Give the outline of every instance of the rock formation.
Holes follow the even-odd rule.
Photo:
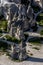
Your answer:
[[[1,5],[2,9],[2,11],[5,18],[8,22],[8,27],[7,25],[8,34],[9,32],[12,37],[16,37],[17,39],[21,40],[21,43],[19,44],[15,44],[13,45],[12,43],[11,47],[12,51],[11,56],[14,58],[18,58],[16,59],[22,60],[27,58],[26,53],[26,45],[25,40],[24,31],[28,30],[29,29],[33,26],[35,26],[32,24],[35,24],[36,20],[35,22],[34,15],[35,17],[34,13],[33,8],[32,10],[31,4],[33,0],[1,0],[2,7]],[[43,7],[43,6],[42,5],[42,7]]]

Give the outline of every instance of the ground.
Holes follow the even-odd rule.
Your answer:
[[[30,51],[30,53],[34,54],[32,56],[28,56],[30,57],[26,60],[22,62],[15,62],[8,58],[9,57],[5,55],[5,54],[1,56],[0,57],[0,65],[43,65],[43,45],[40,46],[40,50],[32,49],[32,45],[28,44],[27,50],[28,48]]]

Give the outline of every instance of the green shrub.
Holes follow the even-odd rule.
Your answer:
[[[40,34],[43,35],[43,30],[42,31],[41,29]]]
[[[2,33],[0,33],[0,38],[2,35]]]
[[[0,24],[0,28],[3,28],[4,31],[7,31],[7,21],[5,20],[6,21],[1,21]]]
[[[22,41],[17,39],[17,38],[7,35],[5,36],[7,39],[7,40],[12,42],[19,43]]]
[[[37,17],[36,19],[38,24],[41,26],[43,26],[43,13],[40,13]]]
[[[4,29],[2,30],[7,31],[7,22],[2,14],[1,16],[0,14],[0,29]]]

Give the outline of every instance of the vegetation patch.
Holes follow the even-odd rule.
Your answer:
[[[2,32],[3,31],[7,31],[7,22],[2,14],[1,16],[0,14],[0,31]]]
[[[43,35],[43,30],[42,31],[41,29],[40,34]]]
[[[7,31],[7,21],[5,20],[2,21],[1,19],[0,24],[0,31]]]
[[[0,33],[0,38],[2,35],[2,33]]]
[[[37,17],[36,19],[38,24],[41,26],[43,26],[43,13],[40,13]]]
[[[7,41],[15,42],[16,43],[20,43],[22,41],[20,40],[19,40],[16,38],[9,35],[7,35],[5,36]]]
[[[35,45],[40,45],[41,44],[40,41],[41,41],[40,38],[36,38],[38,37],[29,39],[29,42]]]

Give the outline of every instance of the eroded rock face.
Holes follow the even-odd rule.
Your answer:
[[[20,44],[17,44],[11,45],[11,51],[13,52],[10,53],[11,57],[17,59],[21,60],[25,60],[27,58],[26,51],[26,47],[25,42],[22,41]]]
[[[11,9],[11,12],[12,14],[10,14],[11,15],[11,19],[10,20],[12,21],[10,23],[11,23],[11,25],[16,22],[16,24],[20,25],[22,29],[22,22],[23,22],[23,28],[25,30],[29,28],[29,20],[32,21],[33,18],[32,16],[33,16],[33,11],[32,8],[26,10],[26,6],[25,5],[21,5],[19,4],[19,6],[18,7],[16,7],[17,9],[14,11],[13,10],[15,7],[13,8],[13,7],[11,7],[12,9]],[[27,12],[27,10],[29,11]],[[27,17],[28,17],[28,20]],[[27,25],[26,22],[27,22]],[[28,7],[30,7],[28,6]],[[30,15],[30,14],[32,14]],[[9,21],[9,19],[8,20]],[[30,23],[30,24],[32,24]],[[13,12],[14,12],[14,13]],[[10,18],[10,17],[9,18]],[[30,19],[29,18],[30,18]],[[9,23],[9,22],[8,23]],[[18,23],[19,23],[19,24]],[[11,27],[10,27],[11,28]]]
[[[11,29],[11,26],[13,29],[12,24],[13,24],[16,22],[17,25],[19,21],[20,24],[19,24],[21,28],[25,31],[25,30],[29,29],[29,25],[32,23],[33,17],[33,13],[34,13],[32,8],[31,7],[31,0],[6,0],[6,2],[3,7],[3,13],[5,17],[8,22],[8,27],[7,27],[10,33]],[[27,5],[27,3],[28,3],[28,4]],[[22,22],[22,23],[21,24],[21,22]],[[23,25],[22,26],[22,24],[23,24]],[[16,25],[14,25],[14,26],[15,26]],[[30,25],[30,27],[31,27],[31,26]]]
[[[26,44],[24,40],[25,40],[24,31],[28,30],[33,25],[34,21],[33,21],[34,19],[33,19],[33,14],[34,12],[33,12],[33,9],[31,8],[31,0],[29,0],[29,3],[28,3],[28,0],[6,0],[6,3],[5,2],[3,7],[3,14],[8,22],[8,25],[7,28],[11,36],[16,37],[16,38],[21,40],[21,43],[20,44],[14,45],[11,46],[12,52],[11,55],[13,58],[18,58],[20,60],[26,59],[28,57],[26,56]],[[28,3],[28,4],[27,4]],[[19,47],[19,48],[18,48]]]

